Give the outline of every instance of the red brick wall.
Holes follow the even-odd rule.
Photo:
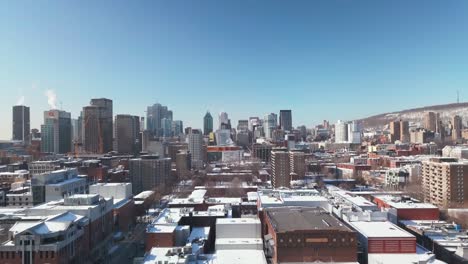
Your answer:
[[[397,212],[398,220],[439,220],[440,218],[440,213],[438,208],[429,208],[425,209],[398,209]]]
[[[388,238],[381,238],[377,239],[368,239],[368,254],[380,253],[391,254],[412,253],[416,253],[416,238],[402,238],[396,239]]]
[[[305,243],[303,236],[306,233],[310,233],[310,237],[328,237],[330,232],[326,230],[302,230],[277,234],[270,222],[268,216],[265,215],[261,230],[272,236],[275,243],[275,249],[272,258],[272,263],[274,264],[286,262],[313,262],[317,261],[328,262],[332,260],[336,262],[353,262],[357,261],[357,238],[355,233],[337,232],[336,237],[339,238],[343,236],[352,237],[354,242],[350,242],[348,246],[330,246],[327,244],[314,245],[309,243]],[[301,238],[302,241],[297,243],[298,245],[291,247],[284,246],[279,243],[281,238],[286,240],[292,237]]]
[[[56,252],[48,251],[46,259],[46,251],[40,252],[33,251],[33,263],[38,264],[65,264],[69,263],[69,259],[68,252],[64,248],[60,252]],[[0,263],[5,264],[22,264],[22,252],[15,252],[13,257],[13,252],[9,252],[7,259],[6,252],[3,252],[3,258],[0,252]],[[76,259],[79,256],[77,251],[75,255]]]
[[[126,204],[119,208],[114,210],[114,215],[117,219],[118,226],[117,227],[119,231],[126,232],[129,230],[129,226],[133,226],[135,223],[135,207],[134,202],[135,201],[131,200],[130,201],[126,203]]]
[[[89,224],[89,230],[88,234],[89,234],[90,248],[92,249],[106,238],[112,233],[113,214],[112,210],[103,216],[103,219],[99,218]]]
[[[148,252],[154,247],[174,247],[175,245],[175,232],[171,233],[146,233],[146,251]]]
[[[398,220],[439,220],[440,218],[440,213],[438,208],[409,208],[405,209],[397,209],[397,214]],[[374,198],[372,202],[376,203],[379,208],[393,208],[385,202],[378,198]]]

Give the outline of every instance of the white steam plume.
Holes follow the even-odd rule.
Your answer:
[[[53,90],[49,89],[45,91],[45,97],[46,95],[48,99],[47,99],[49,107],[52,109],[57,109],[56,100],[57,100],[57,96],[55,92]]]
[[[25,101],[25,96],[21,96],[18,100],[16,104],[17,105],[24,105]]]

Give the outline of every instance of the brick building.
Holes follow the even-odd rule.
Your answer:
[[[357,238],[356,233],[321,208],[305,207],[281,207],[279,208],[269,208],[265,209],[265,219],[263,223],[263,231],[266,235],[266,239],[265,244],[267,248],[267,257],[270,257],[272,264],[294,262],[292,263],[311,262],[357,262]]]

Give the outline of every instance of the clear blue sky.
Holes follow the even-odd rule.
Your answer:
[[[236,124],[239,119],[276,112],[283,108],[292,109],[294,126],[302,124],[310,126],[323,120],[353,119],[383,112],[419,106],[455,102],[456,90],[460,90],[462,101],[468,100],[468,0],[445,1],[376,1],[324,0],[286,1],[282,0],[248,1],[191,1],[185,0],[147,1],[0,1],[0,139],[11,138],[11,108],[21,96],[25,96],[25,104],[31,107],[32,127],[39,127],[42,122],[42,112],[48,108],[45,90],[53,89],[64,110],[71,111],[74,118],[92,97],[106,97],[114,100],[114,113],[143,115],[147,105],[159,102],[173,109],[175,119],[182,119],[185,125],[200,127],[206,110],[216,113],[226,110]]]

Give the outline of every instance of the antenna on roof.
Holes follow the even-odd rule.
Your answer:
[[[459,90],[457,90],[457,104],[459,104]]]

